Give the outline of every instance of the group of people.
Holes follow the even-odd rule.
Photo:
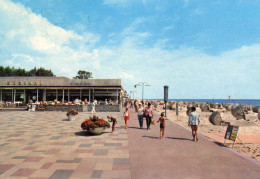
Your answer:
[[[149,102],[146,108],[143,107],[142,103],[139,103],[137,108],[136,110],[140,128],[142,129],[143,127],[143,120],[145,117],[146,121],[147,130],[150,130],[150,126],[152,122],[155,123],[153,119],[154,113],[153,115],[153,110],[150,103]],[[200,122],[199,116],[196,112],[196,107],[192,107],[191,109],[191,113],[189,117],[188,124],[188,126],[190,126],[192,131],[193,141],[198,141],[198,136],[197,132],[198,130],[198,126]],[[160,126],[160,135],[159,139],[161,139],[164,137],[164,133],[166,126],[166,121],[163,111],[157,121],[157,123],[160,123],[159,128]],[[127,106],[126,104],[124,114],[125,125],[125,129],[127,129],[128,125],[128,121],[130,118],[129,111]],[[111,117],[113,116],[108,116],[109,122],[112,122],[112,134],[115,130],[115,126],[117,122],[116,118]]]

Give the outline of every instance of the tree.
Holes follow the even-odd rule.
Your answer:
[[[13,67],[12,68],[9,66],[6,67],[0,66],[0,76],[55,76],[51,70],[47,70],[42,67],[41,66],[38,70],[35,66],[35,68],[28,71],[27,71],[24,69],[19,68],[17,69]]]
[[[92,72],[90,72],[83,70],[79,70],[77,74],[78,75],[72,78],[77,79],[85,79],[94,78],[92,76]]]

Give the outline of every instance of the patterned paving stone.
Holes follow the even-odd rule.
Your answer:
[[[94,152],[94,156],[106,156],[108,154],[108,150],[106,149],[98,149]]]
[[[130,163],[130,162],[129,158],[115,158],[114,160],[114,164],[125,164]]]
[[[16,165],[4,164],[0,164],[0,172],[2,173],[6,171],[15,166]]]
[[[91,176],[91,178],[100,178],[102,174],[102,170],[94,170]]]
[[[72,174],[74,171],[75,170],[56,170],[50,177],[49,179],[69,179]]]
[[[92,144],[81,144],[78,146],[83,148],[86,147],[91,147]]]
[[[63,121],[66,112],[56,112],[1,112],[0,145],[0,165],[9,165],[14,166],[9,169],[2,167],[1,176],[5,178],[54,178],[66,178],[76,179],[96,177],[97,178],[112,178],[104,176],[104,171],[110,171],[114,170],[121,171],[128,168],[125,166],[120,168],[115,166],[114,159],[124,158],[129,157],[129,152],[118,149],[120,147],[128,146],[127,134],[124,129],[116,128],[116,134],[111,134],[111,129],[109,129],[102,134],[97,136],[91,136],[81,130],[80,126],[81,122],[89,116],[89,113],[79,113],[77,120],[73,121]],[[106,119],[107,113],[101,113],[97,115]],[[122,113],[112,113],[112,116],[122,116]],[[118,124],[123,126],[124,120],[118,120]],[[45,126],[40,129],[39,126]]]
[[[20,168],[22,169],[20,169],[10,176],[19,177],[28,177],[32,175],[36,170],[37,169]]]

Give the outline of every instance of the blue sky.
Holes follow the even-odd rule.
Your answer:
[[[34,67],[44,67],[48,69],[52,69],[57,76],[64,76],[72,78],[80,68],[93,72],[94,78],[121,78],[127,91],[134,90],[138,93],[134,95],[141,98],[141,87],[133,88],[137,82],[148,82],[151,86],[145,88],[145,98],[163,98],[163,85],[169,85],[169,98],[220,98],[227,99],[230,94],[232,99],[260,99],[260,10],[260,1],[256,0],[170,0],[77,0],[73,1],[67,0],[0,0],[0,65],[25,68],[28,70]]]

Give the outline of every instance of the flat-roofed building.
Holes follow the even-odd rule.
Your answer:
[[[110,100],[117,101],[120,103],[123,92],[124,91],[121,79],[71,79],[64,77],[40,77],[36,76],[30,77],[22,77],[18,76],[16,77],[0,77],[0,101],[21,101],[27,103],[30,101],[50,101],[57,100],[63,102],[74,101],[75,99],[92,101],[95,99],[104,101],[105,99]]]

